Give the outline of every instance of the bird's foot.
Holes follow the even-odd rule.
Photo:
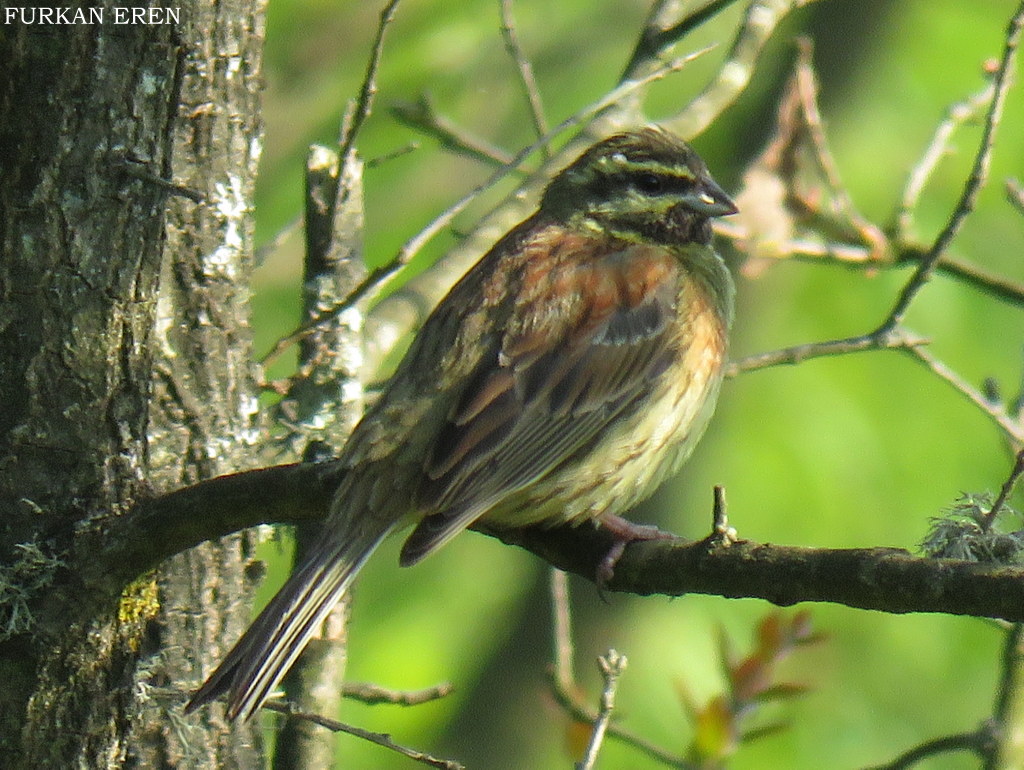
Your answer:
[[[674,539],[676,535],[662,530],[655,526],[636,524],[613,514],[606,514],[600,518],[600,526],[613,536],[613,544],[598,565],[596,579],[597,585],[603,596],[604,590],[614,574],[614,568],[621,557],[627,545],[635,541],[640,541],[666,539]]]

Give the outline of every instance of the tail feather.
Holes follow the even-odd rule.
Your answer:
[[[375,548],[388,532],[335,533],[322,540],[269,603],[202,686],[194,694],[184,710],[188,713],[228,692],[227,717],[248,720],[262,704],[299,655]]]

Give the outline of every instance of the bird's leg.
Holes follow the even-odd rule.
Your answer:
[[[636,524],[614,514],[605,513],[599,520],[599,526],[613,536],[613,544],[598,565],[596,579],[598,587],[602,592],[614,574],[614,568],[629,543],[640,540],[672,539],[678,536],[651,525],[644,525]]]

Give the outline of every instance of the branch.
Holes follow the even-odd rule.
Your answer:
[[[598,658],[598,666],[604,682],[598,714],[593,726],[592,734],[583,759],[576,766],[578,770],[593,770],[607,730],[611,720],[619,680],[627,665],[627,658],[612,648],[605,655]]]
[[[1024,446],[1024,422],[1020,415],[1010,414],[1006,405],[991,399],[968,383],[964,379],[929,352],[920,347],[909,346],[903,350],[922,363],[941,379],[949,384],[968,399],[993,421],[1004,432],[1015,448]]]
[[[541,137],[548,133],[548,129],[541,94],[535,78],[532,66],[525,54],[519,41],[511,6],[513,0],[501,0],[500,4],[501,12],[501,30],[506,49],[516,66],[519,74],[519,80],[524,92],[528,105],[536,136]]]
[[[894,217],[896,237],[899,241],[909,240],[912,220],[924,188],[938,166],[940,161],[948,152],[952,136],[960,126],[973,119],[993,99],[995,84],[990,82],[980,93],[971,96],[955,104],[948,109],[946,116],[940,123],[920,161],[913,167],[908,177],[899,206]]]
[[[671,17],[678,11],[674,3],[659,2],[653,7],[647,23],[642,31],[629,61],[626,65],[619,82],[625,82],[641,76],[660,63],[659,59],[669,47],[682,40],[685,36],[716,16],[737,0],[712,0],[705,5],[689,13],[680,20],[672,22]]]
[[[986,752],[986,744],[991,742],[989,736],[978,732],[946,736],[926,742],[908,751],[888,764],[877,766],[868,770],[906,770],[918,764],[921,760],[956,751],[968,751],[983,757]]]
[[[367,705],[385,704],[407,706],[414,706],[440,699],[449,696],[454,690],[454,686],[446,681],[432,687],[414,691],[398,691],[367,683],[343,683],[342,692],[345,697]]]
[[[835,265],[872,273],[883,270],[904,269],[909,266],[919,266],[928,254],[927,249],[917,244],[889,242],[887,254],[881,255],[863,245],[809,238],[795,238],[791,240],[781,240],[776,245],[778,257],[762,256],[783,260],[792,260],[820,265]],[[981,267],[944,254],[936,264],[935,270],[995,299],[1019,307],[1024,307],[1024,282],[1017,281]],[[739,222],[714,222],[714,233],[742,246],[751,239],[752,233]]]
[[[872,350],[896,349],[901,350],[914,350],[928,341],[915,336],[905,330],[898,328],[887,330],[883,328],[869,334],[815,343],[808,343],[744,357],[729,364],[726,369],[726,377],[733,377],[745,372],[781,365],[795,365],[809,359],[829,356],[842,355]]]
[[[960,230],[967,217],[975,207],[978,195],[987,180],[994,145],[995,133],[1000,121],[1011,81],[1010,72],[1014,63],[1024,21],[1024,5],[1022,5],[1009,23],[1003,54],[993,80],[994,93],[985,121],[980,145],[971,171],[957,204],[946,225],[936,238],[928,253],[918,266],[913,276],[903,289],[882,328],[894,328],[902,323],[912,301],[934,272],[940,259]]]
[[[275,411],[285,430],[278,440],[308,461],[335,456],[363,412],[364,389],[358,375],[362,364],[359,309],[350,317],[340,316],[301,341],[297,373]],[[301,319],[313,318],[325,307],[332,305],[366,272],[362,258],[364,221],[362,162],[352,148],[344,155],[331,148],[313,145],[308,152],[306,170],[306,247],[303,263]],[[286,698],[304,711],[331,715],[339,710],[346,662],[349,601],[339,601],[312,633],[311,638],[281,682]],[[276,739],[273,766],[277,770],[331,765],[337,746],[332,733],[311,730],[299,720],[289,720],[281,728]],[[312,520],[296,527],[293,566],[303,563],[320,534],[321,524]],[[346,123],[350,147],[362,113],[369,114],[370,97]],[[385,10],[373,59],[377,59],[388,15]],[[373,93],[374,63],[368,73],[364,93]]]
[[[333,493],[340,482],[342,470],[337,461],[283,465],[217,477],[140,503],[124,515],[99,520],[78,532],[69,565],[84,586],[109,598],[116,598],[125,584],[172,556],[207,540],[216,540],[227,534],[262,524],[289,523],[321,519],[326,516]]]
[[[827,602],[892,613],[929,612],[999,618],[1014,621],[1024,616],[1024,569],[956,560],[920,558],[898,548],[829,549],[762,544],[743,540],[728,545],[710,546],[707,541],[690,542],[676,539],[632,543],[625,551],[605,589],[640,595],[680,596],[691,592],[732,598],[760,598],[783,607],[806,601]],[[577,529],[498,531],[486,532],[506,543],[522,546],[559,568],[593,580],[600,562],[612,544],[612,537],[600,530],[584,526]]]
[[[991,725],[990,741],[985,745],[991,749],[985,756],[985,770],[990,768],[1018,766],[1024,757],[1024,740],[1017,729],[1024,714],[1024,627],[1015,623],[1007,632],[1001,658],[1002,668]]]
[[[706,88],[678,114],[660,122],[688,140],[700,134],[730,105],[735,101],[748,85],[765,46],[777,27],[789,13],[798,7],[808,4],[814,0],[762,0],[758,2],[751,2],[746,11],[725,61],[720,67],[716,75]],[[728,4],[710,3],[709,7]]]
[[[1013,205],[1018,212],[1024,214],[1024,186],[1021,185],[1020,181],[1014,178],[1006,179],[1005,188],[1008,201]]]
[[[385,32],[392,22],[396,13],[399,0],[390,0],[381,12],[375,38],[358,98],[355,104],[350,118],[343,125],[339,142],[339,157],[346,158],[352,149],[364,122],[369,117],[377,90],[376,79],[383,50]]]
[[[439,758],[397,743],[388,734],[369,731],[312,713],[301,711],[289,703],[271,701],[264,704],[265,709],[283,714],[295,719],[303,720],[320,726],[333,732],[349,734],[391,750],[417,762],[444,770],[465,770],[463,765],[456,761]]]
[[[699,542],[671,539],[633,543],[624,550],[606,590],[641,595],[703,593],[731,598],[754,597],[785,607],[803,601],[828,602],[893,613],[936,612],[1024,621],[1024,568],[954,560],[917,557],[897,548],[829,549],[771,545],[713,537]],[[99,537],[84,537],[74,566],[91,587],[104,586],[114,597],[124,584],[171,555],[206,540],[262,523],[293,523],[323,518],[344,471],[333,462],[279,466],[223,476],[144,502],[125,515],[111,519]],[[594,527],[495,531],[480,522],[473,528],[511,544],[527,549],[558,568],[594,581],[599,567],[613,543],[613,535]]]
[[[1002,486],[999,493],[990,510],[985,517],[984,524],[985,530],[990,529],[1001,512],[1021,476],[1024,475],[1024,450],[1020,450],[1016,456],[1014,466],[1009,476]]]
[[[438,140],[442,148],[450,152],[476,160],[491,167],[508,165],[512,159],[508,153],[458,127],[450,119],[439,113],[429,94],[424,93],[414,102],[397,102],[391,105],[390,112],[393,117],[400,122]]]

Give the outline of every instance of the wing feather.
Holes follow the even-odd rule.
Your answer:
[[[408,538],[402,552],[402,564],[411,564],[432,552],[509,495],[528,486],[585,451],[620,415],[636,406],[677,351],[679,339],[673,323],[677,313],[679,267],[662,249],[632,245],[554,268],[531,296],[514,309],[504,334],[495,341],[456,404],[431,453],[417,501],[419,508],[434,512],[424,518]]]

